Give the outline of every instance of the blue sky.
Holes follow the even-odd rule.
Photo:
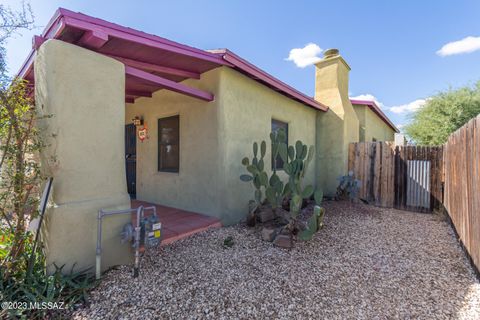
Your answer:
[[[299,64],[316,59],[314,55],[321,56],[321,50],[337,47],[352,69],[350,76],[350,93],[351,97],[371,95],[382,104],[382,108],[395,124],[402,125],[408,121],[408,112],[422,105],[423,100],[441,90],[471,84],[480,79],[480,1],[303,1],[181,1],[104,1],[63,1],[31,0],[38,28],[18,35],[8,43],[8,62],[11,73],[16,72],[30,50],[32,36],[40,33],[58,6],[74,10],[203,49],[228,48],[256,65],[306,94],[314,96],[314,67],[310,65],[302,68],[287,59],[292,49],[301,49],[310,44],[306,49],[293,52]],[[13,8],[18,7],[19,0],[2,0]]]

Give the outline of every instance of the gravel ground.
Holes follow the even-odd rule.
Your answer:
[[[278,249],[260,239],[257,231],[239,226],[209,230],[163,248],[152,250],[143,257],[139,279],[131,279],[131,268],[123,267],[109,272],[99,286],[92,291],[90,305],[73,313],[73,319],[196,319],[200,318],[223,319],[409,319],[480,319],[480,287],[449,226],[439,216],[386,209],[381,209],[359,204],[354,205],[346,202],[326,202],[326,226],[309,242],[298,242],[293,250]],[[232,248],[222,248],[223,240],[228,236],[233,236],[235,243]]]

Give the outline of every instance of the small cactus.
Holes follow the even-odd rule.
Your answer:
[[[323,199],[323,191],[321,189],[317,189],[314,194],[314,199],[317,206],[321,206]]]
[[[251,163],[248,157],[243,158],[241,164],[245,166],[249,174],[242,174],[240,177],[241,180],[245,182],[252,182],[255,188],[254,197],[255,200],[258,205],[261,204],[263,195],[262,191],[262,187],[266,188],[268,185],[268,176],[264,169],[265,168],[264,159],[266,152],[266,142],[262,141],[260,145],[260,154],[258,158],[258,143],[256,142],[253,143],[253,157]]]
[[[358,196],[360,189],[361,181],[356,179],[354,175],[353,171],[349,171],[347,175],[336,178],[339,182],[337,190],[336,198],[342,200],[349,198],[352,201],[359,197]]]
[[[315,206],[314,211],[311,217],[308,219],[307,224],[307,228],[298,234],[298,237],[300,240],[307,241],[312,239],[313,235],[323,227],[323,222],[325,210],[319,206]]]
[[[234,244],[234,240],[232,236],[228,236],[228,237],[224,239],[223,244],[224,248],[231,248]]]

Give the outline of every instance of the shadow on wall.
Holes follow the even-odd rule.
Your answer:
[[[317,113],[316,149],[315,165],[317,185],[323,189],[325,195],[333,197],[335,195],[338,184],[338,177],[345,175],[347,171],[347,164],[346,160],[348,156],[348,143],[345,142],[344,131],[344,120],[330,110],[325,113]]]

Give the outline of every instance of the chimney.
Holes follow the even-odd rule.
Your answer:
[[[340,54],[338,49],[329,49],[324,52],[324,57],[316,64],[315,81],[315,99],[330,108],[327,112],[318,112],[316,118],[316,157],[318,161],[316,168],[316,179],[317,185],[323,189],[325,195],[333,195],[335,194],[339,176],[346,175],[348,171],[348,147],[351,142],[358,142],[359,136],[359,122],[348,95],[348,84],[350,67]]]
[[[324,58],[316,64],[315,87],[315,100],[319,101],[327,105],[338,115],[343,118],[343,114],[347,111],[344,109],[353,109],[349,101],[348,92],[349,72],[351,69],[350,67],[340,54],[338,49],[329,49],[324,52]]]

